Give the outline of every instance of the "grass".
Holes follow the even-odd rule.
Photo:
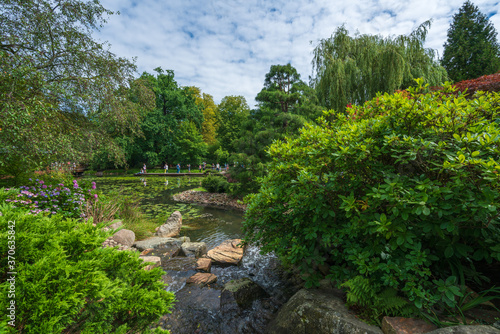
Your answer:
[[[199,187],[191,190],[196,191],[207,192],[207,190],[206,189],[202,187]]]

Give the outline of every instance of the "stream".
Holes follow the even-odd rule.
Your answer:
[[[277,311],[297,290],[296,285],[289,279],[290,275],[282,269],[278,260],[273,254],[262,255],[257,247],[249,245],[246,249],[242,260],[238,266],[221,267],[212,265],[211,273],[217,276],[217,282],[205,287],[186,285],[186,280],[196,273],[194,259],[179,256],[169,261],[161,261],[166,274],[162,277],[168,285],[166,289],[175,293],[177,300],[171,314],[165,314],[155,326],[170,330],[172,334],[203,333],[264,333],[266,327]],[[235,210],[227,210],[194,204],[179,203],[172,200],[173,194],[202,186],[200,177],[158,177],[110,176],[112,177],[92,177],[98,189],[111,196],[116,192],[138,199],[143,212],[152,219],[159,217],[165,220],[173,211],[180,211],[183,217],[181,235],[189,237],[192,242],[205,242],[208,250],[217,246],[222,242],[229,239],[242,238],[243,213]],[[221,292],[227,282],[245,277],[249,278],[267,291],[268,297],[254,301],[251,306],[236,314],[221,314],[220,307]]]

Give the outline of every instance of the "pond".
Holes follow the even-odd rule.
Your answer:
[[[165,315],[154,327],[159,326],[176,334],[191,333],[240,333],[244,334],[264,333],[268,323],[278,309],[296,290],[295,286],[284,277],[284,273],[278,260],[273,254],[262,255],[257,247],[248,245],[242,260],[238,266],[221,267],[216,265],[212,266],[211,273],[217,276],[217,282],[207,287],[186,284],[187,279],[196,273],[192,259],[180,256],[167,261],[162,257],[162,266],[165,271],[163,279],[168,285],[166,289],[175,293],[177,301],[171,314]],[[243,212],[238,211],[213,208],[200,205],[175,202],[172,198],[174,194],[201,186],[201,178],[184,176],[180,177],[168,177],[154,176],[146,177],[126,176],[90,177],[97,185],[97,189],[110,196],[117,193],[137,199],[143,212],[152,219],[160,218],[164,222],[173,211],[180,211],[183,217],[181,235],[189,237],[192,242],[205,242],[208,249],[212,249],[224,241],[242,237]],[[220,308],[221,292],[229,281],[244,278],[249,278],[263,288],[269,297],[254,301],[251,307],[236,314],[222,313]],[[162,256],[153,251],[152,255]]]
[[[97,189],[108,195],[118,193],[122,196],[129,196],[137,200],[143,212],[150,218],[162,217],[166,220],[172,212],[177,211],[181,212],[183,219],[183,228],[180,236],[187,236],[193,241],[206,243],[209,250],[216,246],[226,239],[242,238],[242,229],[243,213],[235,210],[227,210],[186,203],[175,202],[171,197],[175,194],[187,190],[200,187],[202,178],[198,177],[166,177],[154,176],[148,177],[126,176],[110,176],[106,177],[84,177],[96,181]]]

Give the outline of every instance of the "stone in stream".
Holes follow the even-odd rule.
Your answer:
[[[243,279],[233,280],[225,284],[224,289],[221,295],[221,301],[220,306],[222,314],[227,313],[227,310],[237,307],[240,309],[245,309],[249,307],[254,300],[266,297],[269,297],[265,290],[256,283],[248,278],[241,278]]]
[[[195,285],[203,286],[211,284],[216,282],[217,281],[217,277],[213,274],[209,273],[197,273],[187,279],[186,284],[197,284]]]
[[[167,260],[166,259],[163,263],[163,268],[167,270],[180,271],[191,271],[189,270],[195,271],[195,270],[197,266],[197,261],[195,258],[181,257],[174,257],[174,258]]]
[[[421,334],[429,332],[437,328],[436,326],[425,321],[420,319],[407,318],[399,317],[391,317],[385,316],[382,321],[382,331],[386,334],[401,334],[408,333],[417,334]]]
[[[257,330],[260,326],[254,327],[260,322],[265,322],[265,318],[270,316],[269,312],[262,307],[258,307],[259,319],[249,316],[244,315],[245,310],[250,308],[255,300],[257,304],[262,299],[269,297],[262,287],[248,278],[241,278],[243,279],[233,280],[225,284],[224,289],[221,294],[220,304],[221,322],[221,333],[225,334],[236,333],[249,333],[262,332]]]
[[[176,246],[180,249],[181,246],[183,242],[181,240],[174,238],[152,237],[147,239],[135,242],[134,246],[138,249],[138,250],[143,251],[150,248],[155,249],[161,247],[165,247]]]
[[[146,262],[153,263],[151,264],[150,264],[145,267],[144,266],[144,270],[150,270],[161,265],[161,258],[157,256],[140,256],[139,258]]]
[[[182,223],[182,216],[180,212],[178,211],[174,211],[164,224],[160,226],[158,230],[156,231],[155,235],[161,237],[173,237],[179,235],[181,229]]]
[[[207,252],[207,256],[213,260],[214,264],[223,265],[237,265],[241,260],[243,256],[244,249],[241,245],[241,239],[234,239],[230,240],[227,240],[223,242],[218,246],[212,249]]]
[[[181,246],[182,251],[185,256],[190,257],[200,258],[201,257],[207,253],[207,247],[205,242],[184,242]]]
[[[209,273],[211,270],[211,266],[212,260],[208,258],[199,258],[197,261],[197,266],[195,270]]]

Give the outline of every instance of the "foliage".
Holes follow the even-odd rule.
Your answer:
[[[175,295],[164,290],[164,284],[161,280],[164,271],[157,267],[148,272],[143,269],[146,264],[133,252],[115,250],[111,248],[102,248],[102,243],[109,235],[101,230],[101,226],[94,227],[90,222],[86,223],[56,215],[49,217],[38,215],[30,215],[22,210],[3,204],[0,208],[0,236],[5,240],[10,236],[14,236],[16,248],[15,276],[16,326],[15,333],[127,333],[147,330],[151,324],[171,309]],[[0,306],[6,310],[9,284],[6,270],[2,276]],[[0,267],[8,268],[7,243],[1,243],[0,248]],[[8,318],[4,317],[0,322],[5,326]],[[16,222],[14,226],[9,229],[9,222]]]
[[[476,79],[466,80],[455,83],[454,86],[457,90],[457,91],[464,92],[467,90],[467,94],[472,97],[476,91],[500,92],[500,73],[494,73],[496,74],[487,75],[480,77]]]
[[[500,46],[497,40],[497,33],[493,25],[489,20],[487,16],[480,12],[479,9],[467,0],[454,16],[447,34],[447,40],[444,45],[443,57],[441,61],[442,66],[446,69],[450,78],[455,81],[459,81],[476,78],[485,75],[494,73],[500,70]]]
[[[31,1],[8,0],[0,3],[0,72],[2,77],[0,87],[0,114],[2,120],[0,138],[5,145],[1,166],[7,174],[16,173],[15,161],[20,161],[26,170],[34,170],[53,161],[88,161],[95,149],[106,146],[116,162],[124,164],[122,151],[109,136],[110,132],[118,132],[139,135],[139,122],[144,112],[150,109],[152,95],[138,82],[131,80],[135,67],[130,61],[117,57],[107,50],[107,46],[94,40],[90,34],[105,23],[105,16],[113,14],[97,1],[66,0],[62,1],[44,0]]]
[[[234,152],[233,143],[238,137],[243,123],[249,115],[250,109],[244,97],[242,96],[225,96],[217,107],[217,139],[222,149],[229,152]]]
[[[424,48],[425,39],[431,22],[427,21],[422,24],[408,36],[402,35],[393,38],[370,35],[357,35],[351,38],[344,26],[339,27],[330,38],[321,40],[314,50],[313,67],[315,74],[312,80],[322,106],[342,112],[348,104],[360,104],[375,97],[378,92],[385,92],[392,93],[398,89],[404,89],[414,84],[414,79],[422,77],[431,85],[439,85],[447,79],[446,71],[434,60],[434,50]]]
[[[16,192],[12,193],[5,201],[25,209],[29,212],[26,214],[37,215],[52,215],[59,213],[68,217],[78,218],[85,217],[83,208],[90,202],[93,206],[98,200],[98,196],[95,192],[95,182],[89,187],[79,185],[77,180],[73,180],[72,185],[66,186],[62,183],[55,185],[47,184],[42,180],[37,179],[33,182],[30,178],[31,184],[19,187]]]
[[[201,127],[204,119],[203,114],[195,99],[192,88],[180,88],[174,78],[174,72],[170,70],[164,70],[158,67],[155,75],[144,72],[140,78],[156,95],[156,106],[155,110],[147,114],[141,124],[141,128],[144,135],[142,139],[129,140],[126,136],[120,137],[119,141],[126,150],[129,160],[129,164],[133,166],[140,166],[144,163],[151,167],[161,165],[166,162],[173,165],[179,162],[192,163],[197,163],[198,157],[205,154],[206,146],[200,134]]]
[[[206,189],[208,192],[217,193],[225,193],[229,191],[230,189],[230,184],[224,177],[212,175],[210,175],[202,179],[202,187]]]
[[[462,294],[454,278],[461,272],[468,278],[478,276],[474,264],[478,261],[500,261],[499,207],[500,203],[500,166],[498,162],[500,133],[500,94],[487,92],[470,101],[460,94],[454,95],[448,84],[443,92],[427,92],[420,79],[416,87],[404,92],[380,95],[361,106],[350,107],[347,114],[328,112],[319,126],[309,125],[302,129],[299,138],[276,142],[269,150],[272,160],[269,166],[269,175],[262,179],[259,193],[249,196],[244,229],[246,241],[259,243],[265,252],[274,251],[286,262],[299,267],[310,287],[324,276],[317,266],[329,268],[328,278],[339,283],[361,276],[381,285],[374,293],[390,287],[422,311],[451,304]]]
[[[397,290],[393,288],[389,288],[381,289],[380,284],[369,280],[368,278],[361,276],[355,276],[344,283],[340,286],[347,288],[347,305],[352,306],[354,305],[363,308],[362,316],[368,320],[377,324],[381,325],[382,316],[400,316],[411,317],[415,312],[415,308],[410,305],[407,300],[397,295]]]
[[[202,95],[200,89],[196,87],[186,87],[192,94],[195,100],[196,105],[202,110],[203,116],[203,122],[201,128],[201,132],[203,139],[206,144],[211,145],[216,142],[217,120],[217,105],[215,104],[211,95],[204,93]]]

